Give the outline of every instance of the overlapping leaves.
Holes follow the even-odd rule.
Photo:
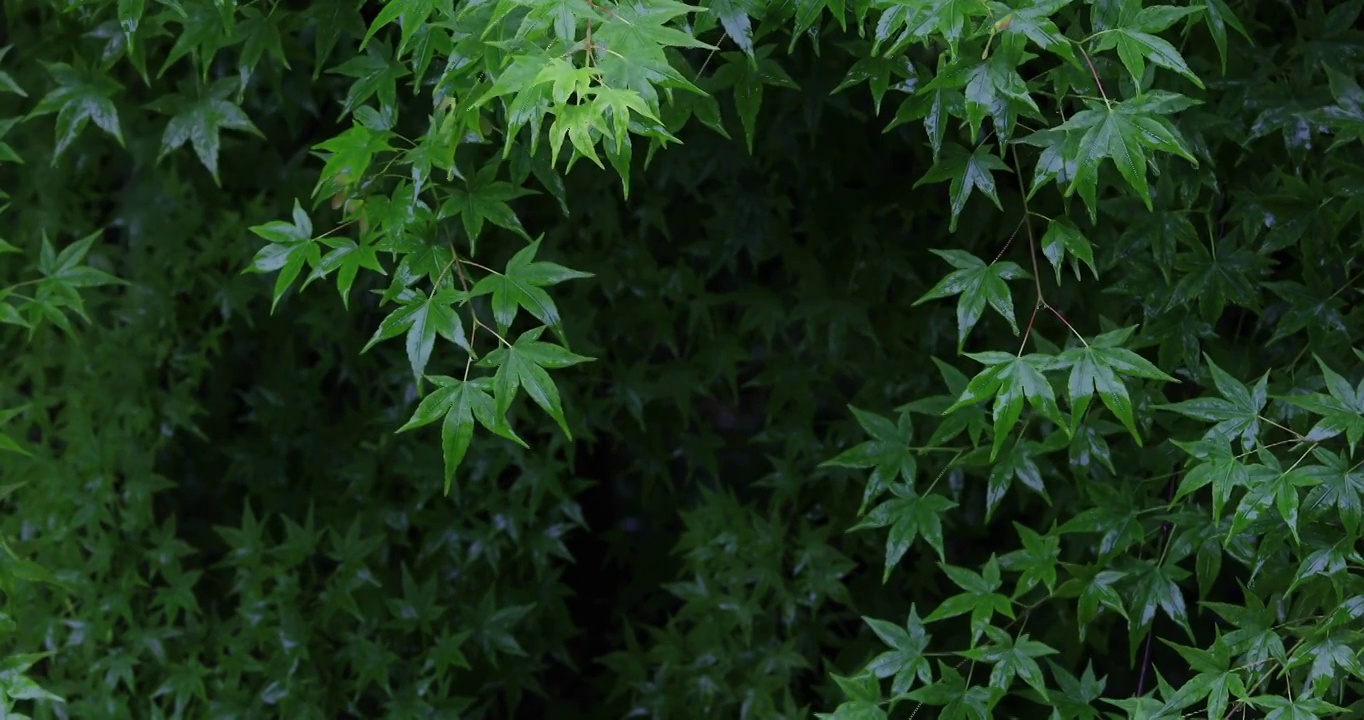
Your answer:
[[[443,418],[441,440],[445,466],[445,484],[448,493],[455,473],[465,456],[472,438],[475,422],[495,434],[526,446],[525,442],[511,429],[506,415],[518,391],[523,391],[557,422],[567,436],[571,437],[557,387],[545,370],[565,368],[591,359],[571,352],[557,345],[540,341],[543,327],[523,333],[513,344],[488,353],[479,364],[498,368],[493,376],[461,379],[441,375],[427,376],[437,387],[421,401],[408,422],[399,428],[399,432],[427,425]],[[415,316],[410,327],[418,327]],[[430,321],[422,317],[423,326]]]
[[[257,112],[276,109],[257,97],[266,86],[293,133],[302,120],[340,108],[344,129],[315,146],[323,155],[314,196],[337,212],[295,203],[292,222],[268,222],[251,228],[264,243],[251,268],[274,274],[273,307],[301,277],[304,285],[333,276],[346,306],[389,273],[370,347],[400,335],[417,394],[428,390],[403,430],[439,422],[446,488],[466,458],[476,426],[521,444],[514,399],[523,392],[567,434],[574,424],[551,373],[588,359],[568,351],[560,302],[547,288],[588,274],[541,260],[518,211],[538,189],[564,204],[570,179],[559,173],[581,160],[614,168],[626,191],[648,170],[631,143],[647,142],[650,156],[684,136],[692,118],[723,134],[734,119],[744,139],[731,150],[762,150],[767,121],[800,135],[789,117],[773,117],[801,88],[827,88],[829,77],[867,81],[876,111],[887,93],[906,95],[892,124],[922,123],[913,133],[885,135],[888,153],[928,140],[917,185],[945,184],[941,216],[963,233],[935,252],[952,267],[937,283],[912,271],[897,275],[932,286],[914,305],[918,338],[882,337],[887,346],[910,342],[921,362],[941,349],[933,327],[955,327],[956,351],[984,367],[969,379],[943,371],[951,397],[916,397],[894,421],[870,412],[852,411],[868,437],[825,465],[870,470],[859,527],[886,529],[884,582],[920,539],[943,564],[927,573],[952,582],[925,621],[911,608],[904,627],[867,618],[874,635],[892,649],[873,655],[866,671],[833,679],[848,699],[834,717],[885,717],[887,703],[911,701],[940,707],[945,717],[987,717],[1006,696],[1045,701],[1059,716],[1096,717],[1105,681],[1038,659],[1052,654],[1028,618],[1074,619],[1081,641],[1090,628],[1126,621],[1133,651],[1161,619],[1194,628],[1184,600],[1193,562],[1200,590],[1237,574],[1244,606],[1206,605],[1227,624],[1200,648],[1164,642],[1186,663],[1128,697],[1106,701],[1129,716],[1248,710],[1310,718],[1333,711],[1357,670],[1359,476],[1354,460],[1364,388],[1347,381],[1355,228],[1362,195],[1348,155],[1358,148],[1360,94],[1350,64],[1360,57],[1356,2],[1282,9],[1283,14],[1219,1],[1145,6],[1140,2],[372,2],[367,27],[352,3],[320,4],[303,12],[215,1],[87,3],[60,21],[100,23],[82,41],[107,43],[98,61],[53,62],[23,83],[39,98],[22,122],[0,119],[0,162],[22,162],[24,124],[49,118],[53,161],[95,167],[95,153],[145,146],[216,181],[227,166],[223,142],[257,142]],[[0,297],[0,321],[29,327],[83,313],[76,288],[109,281],[81,262],[89,243],[60,253],[43,240],[35,306],[17,290]],[[511,631],[529,605],[498,605],[489,589],[472,613],[477,629],[446,637],[432,660],[442,671],[468,664],[458,648],[468,638],[494,653],[524,653]],[[174,90],[157,86],[167,126],[134,142],[129,77],[185,72]],[[432,584],[402,569],[402,598],[388,598],[403,627],[422,626],[438,615]],[[716,527],[737,576],[785,538],[770,519],[739,543]],[[1002,512],[1032,522],[1017,524],[1019,547],[952,542],[953,520],[980,530]],[[312,74],[341,83],[335,107],[316,108],[293,98],[299,84],[287,71],[313,54]],[[697,579],[686,594],[688,613],[763,615],[750,596],[719,599]],[[1105,277],[1107,292],[1039,276],[1040,258]],[[1262,50],[1230,45],[1262,25],[1296,38],[1293,45]],[[1032,279],[1032,317],[1020,333],[1010,281]],[[972,667],[930,662],[928,624]],[[1180,218],[1181,232],[1130,232],[1148,210]],[[229,542],[243,555],[262,543],[250,508]],[[358,673],[362,684],[387,685],[383,649],[356,641],[379,659]],[[671,653],[696,641],[659,632],[660,665],[687,667]],[[856,401],[874,402],[922,382],[874,382]],[[932,315],[930,300],[956,297],[955,323],[920,319]],[[928,447],[914,447],[908,412],[929,416]],[[841,504],[828,496],[801,518],[826,522]],[[995,210],[1022,230],[1015,241],[993,235]],[[797,74],[808,43],[831,68]],[[1022,347],[988,333],[988,305]],[[943,244],[911,222],[915,235],[880,242]],[[350,587],[326,602],[360,615]],[[1078,223],[1065,199],[1078,193],[1091,217]],[[1073,327],[1130,327],[1085,339]],[[654,292],[649,282],[622,281],[639,298]],[[1277,300],[1267,303],[1262,282],[1272,269]],[[0,74],[0,90],[26,97],[9,75]],[[1297,362],[1322,352],[1336,369]],[[1015,481],[1033,492],[1011,509]],[[761,650],[796,666],[787,647]],[[714,697],[726,679],[698,681]],[[1265,13],[1255,23],[1240,23],[1240,10]],[[363,545],[359,528],[337,545]],[[921,488],[921,467],[942,473]]]

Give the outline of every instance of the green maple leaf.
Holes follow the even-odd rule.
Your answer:
[[[1341,524],[1348,532],[1350,537],[1355,537],[1361,525],[1361,517],[1364,513],[1364,473],[1357,464],[1336,453],[1318,447],[1313,449],[1313,454],[1323,464],[1306,467],[1306,471],[1314,476],[1316,486],[1310,491],[1303,505],[1303,513],[1311,517],[1326,509],[1334,509],[1337,513]]]
[[[974,143],[979,137],[979,129],[984,118],[988,115],[993,118],[993,125],[1001,143],[1007,142],[1012,135],[1018,113],[1041,120],[1041,111],[1029,94],[1026,84],[1018,70],[1021,52],[1004,52],[1002,47],[988,59],[975,65],[969,72],[964,93],[968,121],[972,129],[971,139]],[[998,169],[1008,169],[1000,160]]]
[[[969,379],[959,370],[934,357],[933,361],[940,372],[949,394],[924,397],[897,408],[897,412],[916,412],[926,414],[939,419],[939,424],[926,443],[929,447],[941,447],[965,431],[973,444],[978,442],[986,425],[984,409],[975,407],[961,409],[948,416],[943,416],[942,411],[953,404],[969,384]]]
[[[605,167],[596,151],[597,136],[610,134],[610,130],[603,116],[591,104],[567,104],[554,106],[555,119],[549,131],[549,138],[551,150],[551,164],[556,164],[565,139],[569,139],[573,152],[567,167],[571,169],[578,158],[586,158],[603,170]]]
[[[1039,0],[1028,3],[1026,7],[1016,9],[1002,3],[993,1],[989,3],[994,15],[1000,19],[995,25],[994,30],[1005,35],[1018,35],[1024,37],[1042,49],[1051,52],[1073,64],[1078,64],[1071,42],[1059,29],[1051,18],[1063,8],[1070,4],[1073,0]]]
[[[890,489],[897,497],[886,501],[873,508],[852,530],[869,529],[890,526],[885,547],[885,566],[883,574],[883,582],[887,581],[890,575],[916,538],[921,537],[935,550],[941,560],[944,556],[944,543],[941,519],[943,513],[957,506],[955,502],[941,495],[931,493],[924,496],[918,495],[910,484],[893,484]]]
[[[1280,472],[1273,483],[1275,495],[1275,506],[1284,522],[1288,527],[1295,543],[1300,546],[1302,541],[1299,529],[1300,522],[1301,495],[1298,488],[1309,488],[1315,486],[1319,481],[1316,475],[1306,472],[1306,468],[1299,467]]]
[[[932,681],[931,669],[925,651],[932,636],[926,632],[915,605],[911,604],[908,619],[903,627],[883,620],[867,617],[862,618],[882,642],[890,648],[868,662],[866,670],[878,678],[893,677],[892,694],[899,695],[910,690],[916,677],[925,684]]]
[[[894,78],[897,88],[913,89],[918,82],[918,73],[909,58],[901,56],[886,58],[872,56],[858,59],[853,65],[843,80],[829,94],[835,94],[860,83],[867,82],[872,94],[875,112],[879,115],[883,98],[889,89]],[[816,3],[822,8],[822,3]]]
[[[983,145],[969,153],[958,145],[953,144],[945,147],[943,155],[913,186],[949,181],[951,215],[949,231],[955,231],[960,214],[973,191],[978,190],[990,199],[1002,212],[1002,206],[997,194],[993,170],[1010,170],[1006,164]]]
[[[900,125],[914,121],[922,121],[923,128],[929,140],[935,162],[940,158],[944,140],[948,127],[952,122],[952,118],[961,116],[964,112],[965,98],[959,90],[938,87],[931,90],[922,89],[903,101],[897,109],[895,117],[882,132],[887,132]]]
[[[673,112],[682,111],[689,107],[694,108],[695,115],[704,123],[727,137],[721,122],[719,107],[715,97],[698,88],[687,75],[695,76],[694,72],[675,51],[666,52],[658,47],[642,56],[619,56],[610,53],[597,61],[601,86],[630,91],[639,95],[656,117],[663,111],[659,99],[659,89],[685,91],[688,95],[672,97],[667,110]]]
[[[721,53],[721,57],[726,61],[712,76],[713,88],[718,89],[733,87],[735,105],[744,131],[746,149],[752,154],[757,119],[762,103],[765,85],[790,89],[800,89],[798,85],[778,63],[769,57],[774,49],[774,45],[765,45],[756,49],[752,57],[736,52]]]
[[[1179,73],[1202,89],[1204,84],[1190,69],[1183,57],[1174,46],[1156,35],[1187,16],[1204,11],[1201,6],[1153,6],[1141,7],[1140,3],[1127,2],[1121,5],[1118,22],[1096,38],[1095,52],[1101,52],[1116,48],[1120,59],[1137,83],[1141,83],[1147,59],[1154,64]]]
[[[1287,306],[1284,313],[1275,325],[1273,334],[1268,341],[1272,344],[1305,330],[1312,336],[1319,334],[1330,334],[1345,338],[1350,334],[1345,316],[1348,311],[1348,303],[1335,292],[1333,288],[1321,283],[1315,283],[1310,287],[1300,282],[1288,281],[1258,282],[1259,286],[1269,290],[1282,299]]]
[[[260,60],[267,52],[282,68],[291,69],[283,48],[279,23],[270,15],[256,7],[244,6],[239,9],[243,19],[237,24],[237,33],[244,38],[238,62],[238,66],[244,79],[255,70]]]
[[[907,3],[879,0],[873,5],[883,10],[874,29],[873,55],[894,56],[911,44],[928,41],[936,35],[947,41],[951,55],[957,55],[957,45],[967,32],[970,21],[975,18],[988,16],[990,8],[978,0],[927,0],[923,2]]]
[[[902,413],[897,424],[884,417],[849,406],[859,424],[871,439],[857,445],[822,463],[819,467],[840,467],[860,469],[875,468],[868,482],[860,512],[885,488],[894,484],[897,478],[912,487],[917,473],[917,461],[910,443],[913,433],[910,414]]]
[[[672,0],[652,0],[647,3],[621,3],[614,6],[612,21],[604,23],[594,31],[594,37],[618,54],[632,62],[639,60],[667,63],[667,59],[663,52],[664,47],[685,47],[715,50],[714,46],[699,40],[686,31],[667,24],[675,19],[706,9]]]
[[[275,221],[249,228],[253,233],[270,242],[255,255],[247,272],[265,273],[279,271],[272,293],[272,314],[284,293],[300,273],[305,264],[314,267],[320,262],[321,254],[318,244],[312,240],[313,225],[307,213],[296,198],[292,213],[293,222]]]
[[[1300,544],[1299,529],[1299,510],[1302,504],[1298,488],[1315,486],[1321,482],[1320,474],[1296,464],[1286,470],[1272,454],[1261,448],[1255,452],[1261,462],[1249,467],[1248,490],[1236,512],[1227,539],[1235,536],[1261,516],[1261,512],[1273,504],[1290,531],[1295,542]]]
[[[514,56],[510,64],[498,72],[492,85],[474,99],[471,105],[475,110],[496,99],[511,95],[510,100],[503,101],[506,106],[507,126],[505,132],[504,156],[509,155],[514,144],[514,139],[523,127],[529,125],[531,132],[531,155],[535,154],[538,147],[544,117],[549,113],[553,104],[552,88],[554,84],[552,77],[542,77],[548,69],[553,76],[552,67],[559,64],[573,65],[560,58],[554,58],[545,53],[539,51]]]
[[[639,121],[631,118],[635,115],[654,124],[661,126],[662,122],[640,93],[633,90],[601,86],[597,86],[593,91],[592,110],[602,118],[617,146],[629,147],[628,133],[632,123]],[[618,167],[628,193],[630,167],[628,162]]]
[[[215,2],[194,2],[185,7],[178,3],[166,3],[156,20],[173,22],[181,27],[174,33],[175,41],[158,73],[160,78],[177,60],[189,55],[198,63],[200,79],[207,80],[210,67],[218,51],[236,42],[234,28],[228,27],[233,15],[229,14],[225,17],[222,11],[225,6]]]
[[[1092,704],[1102,696],[1106,683],[1106,678],[1096,678],[1091,662],[1087,664],[1084,672],[1078,679],[1066,669],[1052,662],[1048,661],[1056,686],[1050,693],[1050,699],[1060,714],[1051,716],[1077,720],[1096,720],[1101,716]]]
[[[410,366],[415,378],[419,380],[424,376],[437,336],[443,337],[472,354],[471,347],[458,311],[454,306],[467,300],[466,293],[450,290],[441,290],[428,297],[420,290],[405,290],[402,305],[386,316],[361,352],[365,352],[381,341],[406,333],[405,343]]]
[[[1308,442],[1320,442],[1344,433],[1351,447],[1356,446],[1364,435],[1364,381],[1352,387],[1348,381],[1329,367],[1318,356],[1317,361],[1326,383],[1328,394],[1316,393],[1283,396],[1275,398],[1297,406],[1322,417],[1308,432],[1304,438]]]
[[[1233,514],[1231,524],[1226,536],[1226,542],[1243,532],[1253,524],[1263,519],[1265,514],[1275,502],[1277,494],[1276,480],[1279,474],[1272,468],[1257,463],[1246,466],[1249,473],[1246,492],[1240,499]]]
[[[992,642],[988,645],[962,652],[963,657],[993,665],[988,683],[990,687],[1006,692],[1015,678],[1022,678],[1026,683],[1040,694],[1044,701],[1049,701],[1049,695],[1044,677],[1036,658],[1054,654],[1056,650],[1045,644],[1031,639],[1026,633],[1014,638],[1003,630],[991,626],[985,629]]]
[[[844,695],[852,701],[840,704],[834,714],[823,716],[834,720],[884,720],[886,713],[879,706],[881,699],[881,687],[876,677],[869,673],[863,672],[850,678],[836,674],[830,675]]]
[[[367,47],[364,54],[359,54],[328,72],[355,78],[344,101],[340,118],[352,112],[369,98],[377,96],[382,109],[392,108],[396,103],[397,81],[409,74],[408,68],[393,57],[386,44],[376,41]]]
[[[24,98],[28,96],[26,92],[13,78],[7,71],[0,70],[0,93],[10,93],[18,96]],[[13,46],[7,45],[0,48],[0,60],[1,62]]]
[[[1219,631],[1212,647],[1208,650],[1184,646],[1165,640],[1166,644],[1177,651],[1197,674],[1185,682],[1166,702],[1163,712],[1173,713],[1200,702],[1206,702],[1208,717],[1224,718],[1227,714],[1229,696],[1233,695],[1239,699],[1247,696],[1247,689],[1237,670],[1232,668],[1232,654],[1226,639]]]
[[[378,259],[374,247],[367,244],[361,244],[348,238],[324,237],[317,241],[333,249],[324,255],[305,281],[303,287],[333,272],[337,272],[337,289],[343,300],[343,305],[348,309],[349,291],[358,273],[359,269],[363,268],[387,275],[386,271]]]
[[[1019,333],[1011,293],[1006,280],[1031,277],[1020,266],[1010,261],[997,262],[987,265],[983,260],[965,251],[931,249],[934,253],[956,268],[911,305],[916,306],[928,301],[960,294],[957,307],[958,351],[962,350],[966,338],[981,318],[987,304],[1008,322],[1015,335]]]
[[[1087,107],[1058,126],[1023,137],[1018,141],[1046,148],[1054,147],[1060,155],[1052,163],[1057,166],[1043,174],[1041,166],[1034,180],[1033,192],[1038,188],[1039,182],[1055,178],[1074,163],[1074,169],[1065,193],[1067,197],[1078,190],[1093,217],[1097,211],[1096,194],[1099,168],[1105,158],[1109,159],[1132,188],[1136,190],[1148,209],[1153,209],[1147,178],[1147,148],[1179,155],[1197,166],[1197,161],[1188,149],[1182,137],[1165,115],[1183,106],[1187,98],[1163,91],[1152,91],[1120,103],[1087,102]]]
[[[952,665],[940,661],[938,674],[940,679],[935,683],[909,693],[907,699],[922,703],[944,707],[938,717],[956,720],[988,720],[994,716],[993,708],[1005,694],[998,688],[972,684]]]
[[[1013,596],[1019,598],[1040,583],[1050,593],[1054,593],[1056,589],[1058,558],[1060,553],[1060,540],[1059,533],[1040,534],[1025,526],[1013,521],[1013,525],[1024,545],[1022,549],[1011,551],[1000,558],[1001,565],[1004,569],[1021,572]]]
[[[386,0],[383,8],[379,11],[362,39],[359,50],[363,51],[368,43],[380,29],[391,23],[399,22],[401,33],[397,54],[399,59],[414,34],[425,24],[431,13],[435,10],[436,0]]]
[[[432,168],[446,170],[446,180],[466,179],[455,165],[456,138],[463,133],[455,131],[462,119],[459,113],[451,112],[440,121],[439,131],[425,133],[414,147],[407,149],[401,162],[411,166],[411,176],[415,193],[420,194],[429,184]]]
[[[579,272],[555,263],[533,261],[542,240],[538,239],[516,253],[508,262],[502,274],[490,274],[479,280],[471,291],[473,297],[491,293],[494,319],[502,332],[510,327],[520,307],[563,337],[559,312],[554,302],[542,288],[547,287],[569,280],[593,277],[590,273]]]
[[[1025,82],[1017,69],[1021,61],[1020,41],[1008,43],[1013,46],[1000,48],[987,58],[967,61],[961,60],[941,70],[921,91],[925,93],[940,89],[964,89],[965,117],[971,130],[971,139],[973,143],[978,141],[981,125],[987,116],[993,119],[994,129],[1002,143],[1006,143],[1013,131],[1018,114],[1043,120],[1040,110],[1029,94]],[[1008,169],[996,157],[1000,169]]]
[[[944,562],[937,563],[951,582],[963,591],[944,600],[924,621],[929,623],[969,613],[972,642],[983,633],[996,612],[1011,619],[1015,618],[1012,602],[1006,597],[996,592],[1001,587],[1000,570],[997,558],[992,554],[979,573],[966,568],[949,565]]]
[[[986,522],[990,520],[1016,478],[1025,486],[1049,500],[1041,471],[1035,459],[1045,451],[1038,444],[1027,439],[1015,443],[999,457],[997,457],[989,471],[985,496],[986,502]]]
[[[53,283],[63,285],[72,289],[94,287],[110,284],[120,284],[124,282],[103,271],[81,264],[96,240],[103,238],[103,230],[92,233],[74,242],[58,253],[51,244],[45,232],[42,237],[38,269],[44,280],[40,287]]]
[[[508,202],[515,199],[533,193],[507,182],[495,180],[498,167],[490,164],[482,169],[467,181],[465,188],[452,188],[438,213],[438,219],[459,217],[469,240],[471,252],[476,251],[476,242],[486,222],[511,230],[526,239],[531,240]]]
[[[1062,134],[1047,134],[1043,131],[1015,141],[1031,144],[1042,148],[1036,164],[1026,197],[1030,200],[1039,190],[1052,181],[1069,186],[1070,182],[1076,175],[1078,150],[1080,135],[1076,133]],[[1088,187],[1082,187],[1082,194],[1087,191]]]
[[[1217,48],[1220,61],[1221,70],[1225,75],[1227,67],[1227,26],[1231,27],[1244,37],[1247,41],[1251,40],[1248,32],[1224,0],[1204,0],[1205,22]]]
[[[791,40],[787,55],[793,54],[796,42],[810,30],[821,17],[823,11],[827,9],[842,30],[846,30],[847,11],[846,0],[795,0],[795,24],[791,31]]]
[[[63,331],[73,333],[70,321],[60,308],[68,308],[84,321],[90,322],[80,289],[110,284],[124,284],[121,280],[95,268],[81,264],[94,242],[103,236],[103,231],[96,231],[76,241],[59,252],[55,250],[46,233],[42,230],[38,270],[43,278],[38,282],[33,302],[23,305],[23,315],[4,299],[11,288],[0,289],[0,322],[28,327],[31,335],[43,318],[49,319]]]
[[[1222,315],[1228,302],[1254,309],[1258,309],[1260,290],[1257,280],[1269,273],[1272,262],[1251,248],[1241,247],[1238,242],[1218,242],[1215,253],[1202,243],[1191,244],[1189,251],[1178,254],[1176,265],[1181,274],[1173,293],[1174,302],[1196,304],[1204,321],[1212,322]]]
[[[177,108],[163,135],[158,159],[190,142],[201,163],[208,169],[215,183],[220,184],[218,165],[220,142],[220,130],[227,129],[248,132],[259,137],[264,137],[239,106],[226,99],[235,89],[237,82],[234,78],[218,82],[201,97],[193,100],[177,97],[166,104]]]
[[[353,2],[312,3],[306,10],[299,14],[300,18],[316,29],[314,41],[314,66],[313,77],[315,81],[328,66],[327,60],[334,50],[343,34],[350,36],[362,35],[365,31],[364,19],[358,9],[359,3]]]
[[[1200,420],[1217,423],[1207,431],[1205,437],[1223,437],[1230,440],[1240,437],[1244,448],[1249,451],[1257,443],[1260,426],[1260,414],[1268,400],[1267,389],[1268,373],[1263,374],[1252,390],[1229,375],[1213,362],[1211,358],[1205,356],[1216,388],[1222,398],[1207,397],[1197,398],[1157,407]]]
[[[1061,563],[1070,576],[1057,591],[1058,597],[1076,597],[1076,616],[1081,637],[1085,636],[1085,630],[1097,615],[1101,607],[1112,610],[1127,620],[1128,616],[1121,597],[1113,585],[1126,576],[1124,572],[1109,570],[1103,570],[1098,567],[1066,563]],[[1064,533],[1067,529],[1063,526],[1060,531]]]
[[[1043,373],[1057,368],[1057,358],[1035,353],[1024,356],[1018,356],[1008,353],[992,351],[965,354],[988,367],[971,380],[959,399],[943,413],[947,414],[992,397],[994,401],[992,410],[994,439],[990,455],[991,463],[995,460],[1009,434],[1019,421],[1025,402],[1070,434],[1070,426],[1062,419],[1051,384]]]
[[[710,0],[708,9],[710,15],[718,20],[725,33],[743,53],[751,57],[754,55],[753,33],[750,15],[762,15],[764,8],[750,0]]]
[[[1072,221],[1064,217],[1059,217],[1048,221],[1048,227],[1041,240],[1041,248],[1044,255],[1052,265],[1055,271],[1057,285],[1061,283],[1061,268],[1066,255],[1070,255],[1072,268],[1077,280],[1081,279],[1079,263],[1083,261],[1090,269],[1096,280],[1098,276],[1091,243]]]
[[[408,63],[413,70],[409,86],[416,92],[420,92],[424,88],[428,70],[438,57],[444,60],[455,54],[456,40],[449,29],[449,23],[433,21],[415,25],[416,29],[409,40],[402,42],[398,48],[398,55],[409,54]]]
[[[428,376],[437,387],[421,401],[411,417],[397,432],[403,432],[429,424],[443,418],[441,433],[445,473],[445,494],[449,493],[454,474],[464,459],[473,434],[475,421],[493,433],[517,443],[523,447],[529,447],[507,424],[503,415],[497,413],[493,396],[493,380],[487,377],[464,381],[446,376]]]
[[[46,94],[26,117],[30,119],[56,112],[56,145],[54,149],[53,164],[76,139],[87,123],[93,121],[95,125],[115,139],[121,147],[124,143],[117,110],[111,97],[123,87],[107,75],[97,70],[78,69],[65,63],[44,63],[44,67],[56,82],[58,86]]]
[[[590,95],[594,81],[598,75],[598,70],[589,66],[579,66],[563,58],[552,58],[534,75],[529,87],[547,84],[551,86],[551,98],[556,105],[567,104],[573,96],[582,99]]]
[[[1185,496],[1211,484],[1213,500],[1212,507],[1212,520],[1218,522],[1234,488],[1247,486],[1250,481],[1249,468],[1233,451],[1228,438],[1218,437],[1191,443],[1174,441],[1176,445],[1201,462],[1185,471],[1173,499],[1177,501]]]
[[[496,367],[493,384],[497,418],[504,417],[519,390],[524,390],[538,406],[553,418],[568,438],[573,439],[562,407],[558,389],[545,369],[561,369],[594,359],[573,353],[562,347],[538,340],[544,329],[540,327],[523,333],[515,342],[486,355],[479,364],[486,367]]]
[[[1104,405],[1122,422],[1140,446],[1142,440],[1136,428],[1132,403],[1126,387],[1118,375],[1171,382],[1179,382],[1136,353],[1120,346],[1133,334],[1134,326],[1098,335],[1083,347],[1067,349],[1058,357],[1057,367],[1070,367],[1069,395],[1072,408],[1071,421],[1072,430],[1078,427],[1096,390]]]
[[[325,189],[329,192],[339,192],[353,185],[357,185],[365,180],[365,173],[376,154],[394,149],[389,142],[394,133],[386,131],[376,131],[357,123],[350,128],[316,145],[316,148],[327,152],[326,160],[313,194]]]
[[[1276,720],[1319,720],[1347,712],[1346,708],[1335,705],[1326,700],[1305,693],[1292,697],[1261,694],[1250,699],[1251,703],[1260,710],[1268,712],[1264,717]]]
[[[1179,582],[1189,573],[1177,567],[1147,561],[1140,563],[1142,569],[1129,576],[1135,586],[1132,592],[1132,621],[1129,625],[1129,634],[1134,640],[1130,647],[1136,647],[1141,634],[1148,630],[1158,609],[1177,624],[1192,639],[1193,634],[1188,622],[1187,608]]]

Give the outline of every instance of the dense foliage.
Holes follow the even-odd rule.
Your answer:
[[[0,502],[0,717],[71,718],[907,718],[1364,718],[1364,466],[1364,350],[1356,344],[1364,237],[1363,2],[1211,0],[706,0],[4,0],[0,49]]]

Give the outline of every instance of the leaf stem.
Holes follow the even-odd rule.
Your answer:
[[[1005,244],[1001,248],[991,262],[992,265],[1000,260],[1004,253],[1008,250],[1018,233],[1019,229],[1021,229],[1026,221],[1027,215],[1025,211],[1025,215],[1020,219],[1019,223],[1009,237]]]
[[[504,274],[482,265],[470,259],[466,258],[461,260],[461,264],[470,266],[484,271],[494,275],[501,275]]]
[[[1080,341],[1085,348],[1089,347],[1087,342],[1085,339],[1060,312],[1050,305],[1043,302],[1047,309],[1053,313]]]
[[[930,494],[937,484],[946,473],[946,472],[954,467],[954,463],[960,458],[964,451],[960,449],[957,449],[952,459],[947,462],[924,492],[924,496]],[[939,448],[942,450],[947,450],[950,448]]]
[[[1089,56],[1085,51],[1081,44],[1077,44],[1076,46],[1086,63],[1096,84],[1096,86],[1107,108],[1112,111],[1112,104],[1106,93],[1097,73],[1097,71]]]
[[[18,288],[39,284],[46,278],[35,278],[27,280],[21,281],[8,286],[0,290],[0,297],[10,296],[12,291]]]
[[[511,348],[512,344],[507,339],[493,328],[489,326],[481,319],[474,315],[475,324],[482,327],[492,334],[504,345]]]
[[[467,382],[475,355],[473,349],[479,327],[484,327],[484,323],[478,318],[476,311],[471,300],[465,300],[469,307],[470,317],[473,327],[470,332],[469,343],[470,350],[467,354],[463,375],[463,381]],[[469,283],[463,269],[463,262],[459,257],[452,239],[448,243],[452,256],[451,261],[442,272],[441,277],[445,275],[451,266],[455,267],[462,290],[467,294],[469,290]],[[506,342],[498,333],[494,332],[493,335]],[[439,286],[440,278],[437,279],[437,286]]]
[[[358,222],[358,218],[352,218],[344,221],[312,239],[316,240],[330,236],[349,226]]]
[[[1038,311],[1046,304],[1039,298],[1037,303],[1035,303],[1033,311],[1026,326],[1017,354],[1018,358],[1022,355],[1034,326]]]
[[[1026,189],[1022,186],[1021,164],[1018,158],[1016,146],[1010,146],[1012,156],[1016,174],[1020,179],[1020,197],[1024,212],[1021,224],[1025,227],[1029,245],[1029,253],[1035,289],[1038,303],[1045,304],[1040,278],[1039,266],[1037,260],[1037,251],[1035,239],[1028,221],[1031,214]]]
[[[1267,424],[1282,430],[1293,436],[1294,443],[1305,443],[1310,442],[1303,436],[1290,428],[1279,423],[1263,415],[1257,413],[1257,419]],[[1314,447],[1316,443],[1312,443]]]

